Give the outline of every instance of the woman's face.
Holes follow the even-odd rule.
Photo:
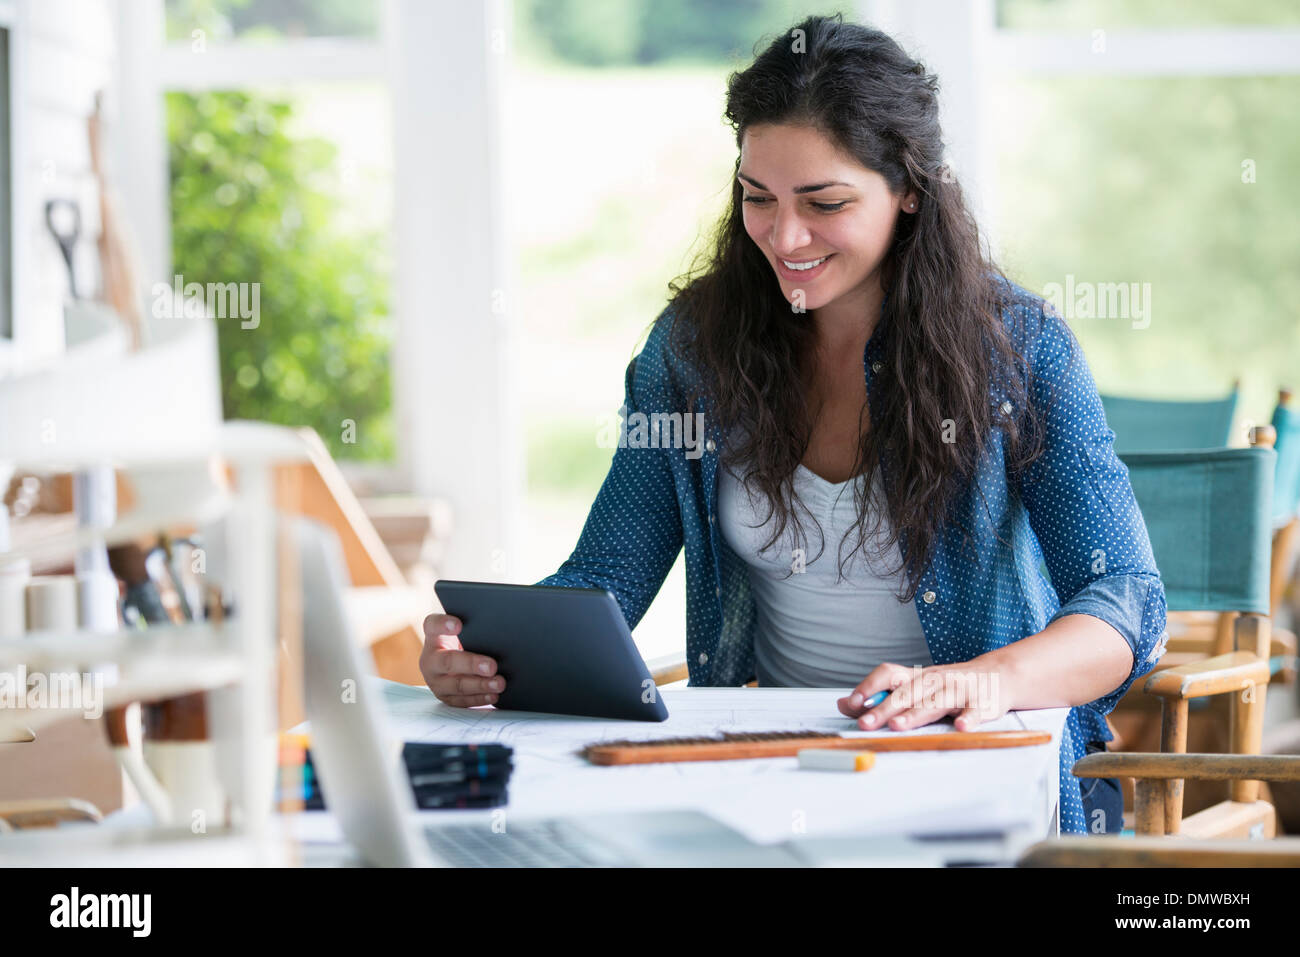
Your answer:
[[[768,260],[788,301],[809,312],[868,289],[889,248],[899,210],[915,203],[916,195],[894,196],[883,177],[840,152],[827,136],[807,126],[762,124],[749,127],[743,136],[738,178],[743,188],[743,219],[746,231]]]

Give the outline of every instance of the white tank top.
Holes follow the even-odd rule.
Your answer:
[[[860,487],[864,477],[832,484],[799,464],[792,481],[801,502],[816,519],[816,527],[800,507],[801,532],[798,543],[789,521],[780,541],[760,553],[774,526],[755,527],[767,517],[767,501],[751,500],[742,483],[725,467],[719,469],[718,510],[720,527],[727,545],[746,562],[757,614],[756,651],[757,676],[760,686],[847,688],[860,683],[879,663],[890,662],[907,666],[933,664],[914,602],[903,604],[896,598],[904,575],[888,573],[901,564],[898,544],[882,555],[888,516],[882,516],[878,540],[846,559],[843,579],[838,579],[841,540],[855,521],[854,487]],[[873,506],[884,499],[877,470]],[[846,555],[857,540],[851,537],[843,546]]]

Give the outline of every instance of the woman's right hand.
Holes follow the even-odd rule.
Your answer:
[[[462,624],[456,616],[441,614],[430,614],[423,622],[425,639],[420,659],[420,670],[428,686],[440,701],[454,707],[469,707],[494,704],[505,685],[504,678],[496,673],[496,663],[493,658],[465,651],[458,638]]]

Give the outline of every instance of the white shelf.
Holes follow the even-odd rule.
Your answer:
[[[26,663],[29,669],[57,668],[63,665],[93,662],[112,662],[124,667],[157,657],[183,662],[191,657],[234,650],[234,629],[231,625],[219,626],[204,622],[180,625],[152,626],[146,630],[124,629],[110,633],[81,630],[69,632],[32,632],[18,638],[0,639],[0,669]]]
[[[150,320],[145,349],[128,353],[116,318],[101,307],[78,303],[68,310],[68,353],[39,367],[8,368],[0,378],[0,481],[17,469],[39,471],[126,470],[135,500],[107,529],[71,529],[5,552],[4,557],[70,558],[80,550],[131,541],[177,525],[204,525],[221,519],[226,553],[221,584],[233,592],[238,614],[219,627],[206,623],[135,630],[33,634],[0,642],[0,671],[34,674],[103,672],[102,697],[91,710],[233,686],[231,705],[209,714],[211,740],[229,745],[236,758],[224,783],[239,817],[237,833],[197,838],[151,829],[129,834],[96,827],[60,828],[54,835],[8,834],[0,836],[0,858],[11,863],[33,848],[38,862],[146,863],[173,853],[214,863],[271,863],[264,855],[274,778],[274,732],[277,557],[274,464],[308,461],[310,452],[295,430],[259,423],[222,423],[215,326],[211,319]],[[87,713],[83,701],[80,708],[0,708],[0,733],[41,726],[60,718]],[[224,466],[235,468],[235,488],[228,488]]]
[[[205,867],[289,866],[299,859],[302,849],[286,838],[255,839],[238,830],[224,829],[196,835],[187,828],[118,828],[107,825],[78,824],[49,829],[18,831],[0,836],[0,863],[7,867],[37,866],[42,867]]]
[[[161,508],[135,509],[119,518],[113,525],[105,529],[88,529],[73,527],[33,542],[17,545],[8,552],[0,553],[0,558],[26,558],[36,565],[69,558],[83,547],[101,544],[107,547],[136,542],[145,537],[156,536],[159,530],[191,525],[200,526],[217,520],[227,513],[233,497],[223,490],[212,488],[207,495],[184,502],[175,502]]]
[[[238,645],[239,633],[235,627],[215,628],[205,623],[109,633],[31,634],[18,639],[0,640],[0,672],[15,674],[20,665],[33,675],[102,673],[102,701],[93,702],[105,710],[135,701],[152,701],[225,686],[238,682],[244,675],[244,659]],[[35,729],[65,717],[85,714],[84,701],[80,707],[0,708],[0,735],[25,727]]]
[[[119,321],[111,311],[94,303],[69,304],[67,315],[68,332],[85,327],[78,340],[57,363],[47,367],[23,370],[0,381],[0,420],[6,423],[0,438],[0,461],[18,468],[68,470],[95,464],[153,457],[160,448],[212,450],[222,421],[215,323],[206,319],[149,320],[148,348],[126,353]]]

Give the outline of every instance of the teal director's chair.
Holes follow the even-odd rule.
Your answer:
[[[1116,434],[1114,446],[1117,453],[1221,448],[1230,446],[1231,429],[1238,401],[1238,390],[1236,384],[1225,398],[1195,401],[1146,399],[1102,394],[1101,398],[1107,424]]]
[[[1067,836],[1036,843],[1018,861],[1019,866],[1292,866],[1300,865],[1300,838],[1275,838],[1277,820],[1272,805],[1260,796],[1260,781],[1300,782],[1300,756],[1260,754],[1269,673],[1269,583],[1275,459],[1270,428],[1264,442],[1249,448],[1130,453],[1121,456],[1148,530],[1170,609],[1236,612],[1230,652],[1151,673],[1144,681],[1144,693],[1160,698],[1162,713],[1160,753],[1094,753],[1075,763],[1073,773],[1080,777],[1132,777],[1135,781],[1136,836],[1103,835]],[[1190,698],[1215,695],[1228,699],[1231,754],[1185,753]],[[1183,781],[1230,781],[1229,799],[1185,818],[1182,814]]]
[[[1233,755],[1259,755],[1270,670],[1270,578],[1272,543],[1273,482],[1276,456],[1268,429],[1260,444],[1247,448],[1128,453],[1121,456],[1146,524],[1170,611],[1206,611],[1232,614],[1232,647],[1226,652],[1151,673],[1145,680],[1142,691],[1159,699],[1161,711],[1160,754],[1105,753],[1088,756],[1075,765],[1074,774],[1083,777],[1129,776],[1135,779],[1135,829],[1139,835],[1183,834],[1204,837],[1272,837],[1276,830],[1273,805],[1259,798],[1259,782],[1267,773],[1253,779],[1231,778],[1230,799],[1182,819],[1183,778],[1229,779],[1209,773],[1208,755],[1186,755],[1189,703],[1194,698],[1226,696],[1230,748]],[[1177,768],[1180,777],[1168,777],[1168,768]],[[1245,763],[1253,770],[1265,757]]]

